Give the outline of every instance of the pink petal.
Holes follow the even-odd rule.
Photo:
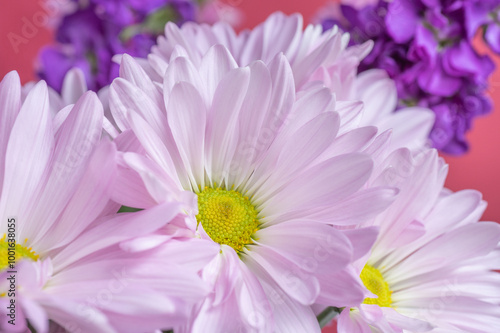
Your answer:
[[[88,306],[83,306],[75,302],[53,297],[51,298],[47,297],[38,301],[46,311],[49,318],[68,330],[73,331],[80,330],[84,332],[114,333],[115,331],[109,324],[108,320],[104,314],[96,308],[92,308]]]
[[[482,214],[483,209],[481,209],[482,196],[480,192],[473,190],[464,190],[453,193],[446,197],[438,201],[430,214],[425,220],[426,228],[432,236],[444,233],[453,228],[472,223],[476,223],[479,219],[474,217],[478,215],[477,213]]]
[[[320,287],[316,278],[310,273],[304,270],[296,264],[282,256],[270,248],[259,246],[253,246],[251,250],[245,252],[259,267],[267,272],[272,278],[287,294],[298,302],[304,305],[312,305],[320,293]],[[249,268],[256,274],[256,269],[253,265]]]
[[[63,100],[65,105],[71,104],[75,104],[78,100],[84,93],[88,91],[87,85],[85,79],[83,72],[78,68],[71,68],[67,73],[64,78],[61,93]]]
[[[137,171],[134,170],[127,166],[120,165],[117,169],[115,186],[111,198],[116,202],[129,207],[140,208],[148,208],[157,204],[156,200],[151,196],[146,187],[143,180]]]
[[[204,186],[204,158],[205,132],[207,117],[207,111],[198,91],[193,85],[187,82],[179,82],[173,87],[167,108],[168,112],[168,122],[182,159],[186,169],[192,178],[191,183]]]
[[[377,133],[377,128],[373,126],[368,126],[355,129],[344,134],[336,138],[329,148],[323,154],[320,159],[322,161],[332,157],[348,153],[355,152],[361,152],[363,148],[367,146],[374,138]]]
[[[123,156],[125,163],[137,172],[138,172],[143,181],[148,193],[149,193],[156,203],[160,203],[171,200],[180,200],[180,197],[183,190],[176,178],[170,178],[168,174],[155,163],[145,156],[133,153],[125,153]]]
[[[113,185],[115,180],[116,166],[115,156],[116,152],[116,148],[113,143],[103,142],[94,152],[83,176],[71,199],[67,204],[58,221],[49,231],[50,235],[40,235],[35,239],[41,244],[33,246],[41,251],[47,251],[50,249],[63,246],[70,242],[89,226],[92,221],[98,217],[109,201]]]
[[[431,209],[442,188],[444,178],[440,173],[440,163],[436,151],[430,149],[414,159],[408,150],[397,150],[390,155],[385,162],[388,167],[386,172],[381,174],[373,184],[384,184],[392,186],[397,186],[400,190],[397,200],[393,205],[378,217],[381,227],[381,236],[378,242],[380,248],[393,248],[393,242],[410,223],[416,219],[423,220]]]
[[[129,120],[132,126],[134,132],[149,156],[152,160],[159,164],[160,167],[164,169],[167,174],[172,175],[176,175],[177,173],[176,167],[169,150],[166,148],[164,143],[160,137],[156,135],[155,131],[151,127],[144,119],[135,113],[129,113]]]
[[[232,297],[221,304],[214,306],[210,305],[210,300],[206,300],[197,314],[191,327],[181,330],[183,332],[201,332],[205,331],[212,332],[235,332],[240,331],[245,328],[241,320],[238,309],[238,305],[234,295],[231,295]]]
[[[120,77],[128,81],[132,84],[137,87],[141,90],[157,105],[162,105],[163,99],[160,89],[154,85],[147,73],[144,70],[137,62],[136,60],[127,54],[123,54],[121,61],[120,68]]]
[[[364,228],[347,230],[343,230],[343,234],[348,238],[352,245],[353,251],[352,258],[354,262],[369,253],[371,249],[377,238],[379,231],[377,227],[367,227],[369,228]]]
[[[26,317],[29,321],[31,325],[37,332],[41,333],[48,332],[49,324],[49,319],[44,309],[38,304],[29,298],[24,296],[21,300],[21,305],[24,313]],[[17,317],[16,320],[20,320]]]
[[[357,101],[337,101],[337,105],[335,111],[339,113],[341,117],[341,127],[340,134],[343,134],[351,130],[358,128],[362,119],[364,106],[363,102]]]
[[[359,277],[359,272],[352,267],[348,267],[348,269],[331,274],[324,274],[319,276],[318,278],[321,288],[321,292],[316,301],[321,304],[327,304],[332,306],[349,308],[349,307],[358,305],[362,302],[366,295],[366,289],[361,281]]]
[[[238,122],[239,122],[239,132],[238,145],[232,162],[231,169],[239,171],[229,175],[229,183],[234,184],[236,188],[246,179],[251,171],[259,152],[260,141],[259,134],[263,126],[263,122],[268,112],[269,105],[272,89],[272,85],[270,73],[267,67],[262,62],[258,61],[250,65],[250,79],[248,89],[240,111]]]
[[[294,76],[296,83],[296,87],[299,87],[307,81],[308,77],[310,77],[317,68],[326,60],[330,53],[336,41],[333,34],[327,40],[322,42],[320,46],[316,48],[305,57],[299,61],[295,62],[292,67],[294,72]]]
[[[18,115],[21,105],[21,89],[19,75],[13,71],[7,74],[0,83],[0,188],[2,188],[5,168],[5,159],[8,141],[15,121]]]
[[[427,146],[428,141],[428,137],[434,123],[435,115],[430,109],[415,107],[411,108],[406,108],[392,114],[377,124],[381,131],[392,128],[393,132],[392,142],[394,147],[405,147],[414,150]]]
[[[228,72],[238,67],[237,63],[227,49],[227,48],[221,45],[213,45],[208,51],[203,58],[199,70],[200,75],[205,85],[205,89],[207,90],[207,96],[214,96],[217,88],[223,78],[227,76]]]
[[[344,234],[330,226],[310,221],[288,221],[258,230],[255,235],[257,243],[264,245],[291,261],[305,270],[314,274],[326,271],[332,273],[343,269],[352,259],[352,247],[350,242]]]
[[[0,217],[15,216],[22,220],[28,216],[27,203],[32,201],[36,190],[46,176],[48,163],[53,151],[53,135],[48,102],[47,87],[44,81],[41,81],[31,90],[22,106],[12,129],[5,156],[5,172],[0,205]],[[18,235],[22,234],[23,226],[27,225],[22,223],[17,231]],[[6,223],[6,218],[1,223]]]
[[[339,125],[339,118],[337,114],[332,112],[328,112],[319,115],[299,128],[296,132],[284,137],[282,136],[278,137],[269,150],[264,160],[256,169],[253,176],[257,181],[253,186],[259,186],[264,183],[254,195],[263,201],[271,193],[281,186],[300,171],[304,170],[308,166],[330,146],[336,135]]]
[[[259,134],[261,146],[264,152],[271,143],[272,143],[277,134],[283,126],[291,111],[295,100],[295,87],[293,79],[293,73],[289,63],[283,54],[278,54],[271,62],[268,67],[271,75],[273,88],[269,106],[269,110],[263,123],[271,125],[262,129]]]
[[[196,46],[190,47],[191,45],[189,41],[185,39],[182,32],[181,34],[180,28],[174,23],[168,22],[165,27],[165,34],[166,40],[168,40],[170,45],[179,45],[185,49],[188,54],[190,59],[192,59],[198,65],[201,61],[201,55],[193,50]]]
[[[128,152],[133,152],[143,154],[145,154],[145,151],[140,142],[135,134],[132,129],[127,129],[121,133],[114,139],[114,143],[115,143],[119,151]]]
[[[46,223],[33,224],[25,235],[35,242],[44,236],[68,203],[80,183],[85,172],[89,165],[89,160],[100,138],[102,131],[103,107],[94,92],[88,92],[79,99],[62,125],[58,133],[56,144],[52,159],[53,163],[43,190],[33,208],[30,219],[43,221]]]
[[[353,153],[332,158],[307,170],[280,190],[277,194],[267,200],[265,207],[262,208],[261,214],[269,219],[275,215],[282,214],[282,212],[301,211],[307,210],[313,203],[316,208],[320,206],[328,206],[356,192],[367,180],[370,176],[373,165],[373,163],[369,157],[363,154],[357,153]]]
[[[238,260],[240,272],[239,271],[241,282],[237,287],[237,299],[241,317],[248,326],[259,331],[264,332],[268,331],[273,333],[274,329],[274,320],[272,311],[269,311],[271,306],[267,296],[262,286],[257,278],[240,259]]]
[[[163,81],[163,89],[164,103],[168,110],[170,95],[174,86],[180,82],[185,82],[189,83],[196,88],[203,98],[204,108],[206,108],[211,97],[208,96],[199,72],[195,67],[190,60],[184,57],[178,57],[172,60],[166,71]]]
[[[209,113],[211,116],[208,120],[208,126],[206,134],[208,147],[206,152],[207,168],[207,172],[211,177],[211,182],[221,184],[223,179],[227,177],[227,173],[237,145],[238,131],[238,117],[247,91],[250,78],[250,70],[247,68],[239,68],[231,71],[222,79],[215,92],[212,105]]]
[[[290,121],[285,130],[294,132],[295,131],[309,121],[320,114],[330,111],[335,110],[335,97],[329,89],[320,84],[318,84],[307,89],[297,92],[297,98],[292,110],[293,117]]]
[[[500,241],[500,226],[492,222],[483,222],[463,226],[451,231],[434,240],[425,246],[398,265],[397,274],[396,271],[392,278],[396,281],[403,276],[408,274],[415,275],[421,274],[450,265],[456,265],[462,260],[478,256],[483,256],[493,250]]]
[[[406,227],[396,239],[393,243],[393,247],[396,248],[401,247],[414,241],[418,239],[424,235],[426,231],[424,224],[418,220],[414,220],[408,225]]]
[[[263,46],[262,51],[262,55],[257,59],[261,59],[265,62],[269,62],[273,57],[282,52],[289,59],[291,59],[299,44],[301,39],[301,34],[303,27],[303,20],[301,15],[295,14],[287,16],[280,12],[275,13],[270,15],[263,25],[261,42]]]
[[[66,106],[59,110],[53,118],[53,128],[57,136],[61,128],[64,123],[73,109],[75,104],[71,104]]]
[[[364,72],[357,77],[356,84],[358,92],[358,98],[363,101],[365,106],[361,125],[375,125],[379,119],[383,119],[389,115],[395,110],[397,102],[397,91],[394,81],[386,75],[380,75],[381,71],[368,71]]]
[[[118,215],[112,219],[99,223],[94,224],[94,227],[83,234],[78,238],[53,257],[54,265],[58,270],[92,253],[125,240],[147,234],[156,230],[166,224],[179,213],[179,204],[173,203],[166,203],[152,208],[131,214],[123,213]],[[137,228],[137,222],[140,222],[141,228]]]
[[[113,81],[110,90],[110,109],[119,127],[123,130],[130,127],[130,123],[127,118],[129,113],[133,113],[141,116],[146,121],[157,136],[164,142],[168,140],[167,131],[168,126],[165,112],[160,109],[163,104],[163,100],[160,104],[151,99],[146,93],[136,86],[121,78],[119,78]]]
[[[389,207],[393,201],[397,198],[398,190],[394,188],[386,187],[372,187],[355,193],[344,200],[335,203],[330,206],[312,213],[308,214],[309,218],[334,225],[362,225],[370,222],[379,214]]]
[[[253,61],[258,60],[262,60],[262,55],[264,47],[263,42],[263,26],[259,25],[252,30],[246,33],[244,40],[241,44],[241,50],[238,59],[239,59],[238,63],[243,66],[249,65]]]
[[[339,127],[340,121],[338,114],[331,112],[327,112],[317,116],[302,126],[291,136],[287,138],[287,140],[281,148],[282,150],[277,162],[276,172],[282,174],[283,178],[304,168],[319,156],[325,149],[331,145],[337,133]]]
[[[275,332],[294,332],[298,333],[305,332],[320,332],[320,328],[317,320],[310,306],[303,305],[292,297],[297,296],[289,293],[284,289],[270,276],[271,272],[264,269],[252,258],[248,258],[247,265],[253,273],[257,275],[264,290],[269,299],[270,307],[270,311],[272,311],[275,321]],[[277,274],[282,275],[283,271]]]
[[[364,322],[359,312],[351,312],[347,308],[343,310],[339,317],[337,329],[338,333],[371,333],[372,331],[369,325]]]
[[[160,235],[148,235],[143,237],[139,237],[126,241],[120,243],[120,247],[125,251],[130,252],[140,252],[154,248],[166,242],[172,238],[172,237],[168,235],[164,235],[158,234]]]

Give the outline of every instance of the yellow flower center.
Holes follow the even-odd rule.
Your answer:
[[[34,261],[38,260],[39,256],[32,249],[18,243],[15,243],[15,246],[10,246],[14,243],[9,243],[7,239],[5,234],[0,240],[0,271],[9,268],[9,262],[16,262],[24,258],[30,259]],[[27,238],[24,243],[26,244]]]
[[[369,265],[365,265],[360,275],[362,281],[367,289],[374,294],[378,296],[378,298],[367,298],[362,302],[365,304],[376,304],[382,307],[391,307],[392,301],[391,297],[392,293],[387,282],[384,279],[380,271],[377,269]]]
[[[252,244],[252,236],[259,228],[258,212],[248,198],[237,191],[206,187],[203,191],[198,194],[198,208],[199,212],[196,216],[197,221],[202,225],[205,232],[209,235],[212,240],[220,244],[225,244],[230,246],[237,251],[242,251],[245,245]]]

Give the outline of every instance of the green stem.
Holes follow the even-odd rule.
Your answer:
[[[121,206],[121,207],[118,212],[118,213],[131,212],[135,212],[140,211],[143,209],[133,208],[134,207]]]
[[[342,312],[342,308],[332,307],[328,307],[320,313],[317,317],[317,319],[319,323],[321,328],[325,327],[329,322]]]

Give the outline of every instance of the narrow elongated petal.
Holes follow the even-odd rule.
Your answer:
[[[154,231],[176,216],[179,212],[179,204],[175,203],[167,203],[151,209],[142,211],[134,214],[125,214],[119,215],[107,223],[96,224],[93,228],[69,245],[57,255],[53,259],[57,266],[61,268],[89,254],[98,250],[117,243],[121,240],[126,240],[136,236],[143,235]],[[136,222],[142,218],[151,222],[138,229]]]
[[[173,87],[167,109],[168,111],[168,121],[174,138],[176,142],[182,159],[186,169],[192,171],[195,183],[200,184],[204,188],[204,169],[203,171],[204,159],[205,131],[207,119],[207,111],[200,95],[193,85],[187,82],[180,82]]]
[[[47,167],[54,148],[54,140],[52,131],[46,84],[42,81],[31,90],[21,108],[12,129],[5,157],[5,172],[0,205],[0,214],[3,218],[2,225],[7,222],[7,217],[17,216],[24,219],[27,214],[27,202],[37,194],[37,189],[45,180]]]
[[[5,163],[5,156],[11,131],[21,106],[21,88],[19,76],[16,72],[9,72],[0,83],[0,189],[2,186],[4,177]]]
[[[61,126],[53,155],[53,163],[43,191],[29,218],[34,219],[42,219],[46,221],[55,221],[69,201],[72,193],[74,193],[84,174],[95,146],[100,139],[102,128],[103,111],[102,106],[97,97],[94,93],[87,93],[81,97]],[[27,237],[35,241],[44,235],[51,226],[50,222],[33,228],[26,233]]]

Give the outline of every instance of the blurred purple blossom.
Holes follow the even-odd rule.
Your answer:
[[[64,76],[71,67],[78,67],[83,71],[89,89],[96,91],[110,83],[118,74],[118,65],[112,62],[112,57],[117,54],[127,53],[136,57],[146,57],[151,47],[156,41],[157,36],[163,33],[163,29],[167,21],[173,21],[180,25],[185,22],[194,20],[200,1],[194,0],[75,0],[76,10],[68,13],[63,17],[57,26],[55,36],[57,44],[53,46],[48,46],[42,49],[39,57],[40,67],[38,73],[39,77],[47,81],[48,85],[60,92]]]
[[[323,13],[322,26],[326,30],[336,25],[351,34],[351,44],[359,44],[371,39],[375,42],[373,50],[360,64],[359,71],[375,68],[385,69],[395,81],[398,89],[399,107],[417,105],[431,108],[436,113],[436,121],[430,137],[435,147],[446,153],[457,155],[465,153],[469,148],[464,134],[471,128],[473,119],[477,116],[489,113],[493,106],[485,93],[488,87],[488,77],[494,70],[494,64],[488,56],[478,54],[472,44],[472,40],[478,29],[483,28],[485,41],[496,52],[500,52],[500,0],[395,0],[391,2],[380,0],[374,3],[363,6],[345,5],[339,5],[341,10],[333,9],[331,17]]]

